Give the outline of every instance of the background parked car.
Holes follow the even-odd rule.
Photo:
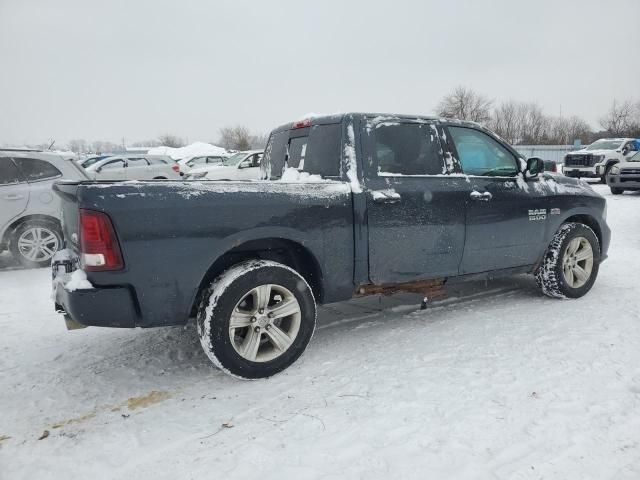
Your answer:
[[[260,175],[260,165],[263,155],[263,150],[252,150],[237,153],[228,158],[224,159],[222,165],[214,165],[197,168],[193,168],[185,177],[185,179],[232,180],[242,180],[259,179]]]
[[[114,155],[112,154],[106,154],[102,155],[98,155],[89,157],[79,162],[80,164],[83,168],[87,168],[92,165],[103,159],[104,159]]]
[[[625,190],[634,191],[640,191],[640,151],[639,151],[625,160],[611,167],[608,172],[607,177],[607,183],[610,188],[612,194],[617,195],[624,193]]]
[[[180,177],[178,164],[168,156],[140,155],[123,155],[118,156],[114,156],[103,159],[86,168],[87,175],[92,179],[101,180],[139,180],[162,179],[179,179]]]
[[[563,169],[564,175],[572,177],[600,178],[603,183],[606,183],[606,178],[612,166],[620,162],[633,155],[638,149],[638,145],[635,139],[631,138],[610,138],[608,139],[600,139],[580,150],[571,152],[565,156]]]
[[[226,157],[222,156],[210,155],[202,155],[187,158],[179,160],[178,163],[181,173],[184,174],[188,173],[194,168],[198,168],[206,166],[222,165]]]
[[[23,265],[29,267],[39,267],[48,265],[55,252],[62,246],[62,238],[60,220],[60,199],[51,189],[53,182],[60,179],[81,180],[87,179],[83,169],[72,160],[64,158],[58,155],[39,151],[0,150],[0,251],[10,250],[15,258]]]
[[[547,172],[554,173],[558,173],[558,166],[556,162],[552,160],[543,160],[544,166],[544,171]]]

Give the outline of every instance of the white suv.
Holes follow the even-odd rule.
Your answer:
[[[60,179],[87,180],[84,170],[73,161],[55,154],[37,151],[0,149],[0,251],[10,250],[15,258],[25,267],[36,267],[47,266],[54,254],[63,245],[60,225],[60,200],[52,191],[53,182]]]
[[[637,143],[633,138],[613,138],[611,139],[600,139],[580,150],[571,152],[565,156],[564,163],[563,172],[566,176],[573,177],[599,178],[606,183],[606,177],[612,166],[622,161],[631,156],[638,150]]]

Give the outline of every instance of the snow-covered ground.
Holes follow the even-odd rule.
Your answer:
[[[47,269],[0,271],[0,479],[168,478],[221,479],[250,478],[367,478],[640,479],[640,265],[640,194],[609,195],[606,187],[596,186],[608,199],[612,242],[609,256],[591,293],[579,300],[563,301],[542,297],[529,277],[467,285],[427,311],[418,311],[419,298],[411,295],[361,299],[321,309],[320,326],[306,354],[286,372],[265,381],[237,381],[215,370],[201,350],[193,327],[146,330],[88,329],[66,332],[62,318],[54,313],[49,298],[50,273]]]

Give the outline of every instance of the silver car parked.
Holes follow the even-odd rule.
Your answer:
[[[161,156],[142,154],[135,154],[133,155],[120,155],[107,157],[96,162],[85,168],[85,173],[91,178],[97,180],[110,180],[114,181],[125,180],[177,179],[180,179],[180,169],[178,164],[174,160],[167,156]]]
[[[60,203],[58,197],[52,191],[53,182],[60,179],[88,179],[83,169],[72,160],[64,158],[56,154],[38,151],[0,149],[0,251],[10,250],[15,258],[25,267],[40,267],[49,265],[54,254],[62,245],[62,239],[60,223]]]

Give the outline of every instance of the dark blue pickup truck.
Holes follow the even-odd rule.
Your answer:
[[[610,242],[605,200],[580,180],[544,173],[541,159],[524,159],[500,138],[475,123],[415,116],[355,113],[316,117],[283,125],[271,132],[261,166],[263,179],[254,181],[58,182],[54,188],[63,201],[63,227],[66,247],[53,262],[56,309],[64,314],[69,326],[150,327],[184,324],[196,316],[201,343],[212,361],[227,372],[241,378],[264,378],[285,369],[303,353],[316,327],[316,304],[343,301],[356,295],[403,290],[431,292],[448,281],[527,272],[535,275],[542,292],[552,297],[580,297],[591,289]]]

